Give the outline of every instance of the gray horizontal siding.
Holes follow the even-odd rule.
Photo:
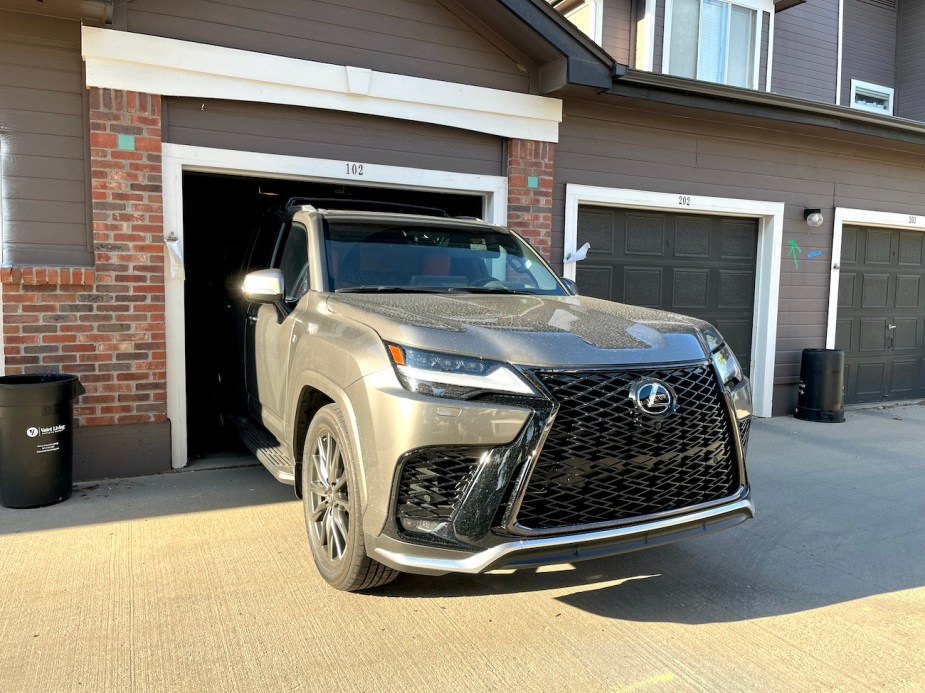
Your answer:
[[[663,73],[663,53],[665,32],[666,0],[656,0],[655,34],[654,47],[653,72],[658,73]],[[639,3],[644,6],[644,0]]]
[[[631,64],[632,9],[630,0],[604,0],[603,6],[602,31],[602,46],[617,62],[627,65]]]
[[[754,88],[761,91],[766,91],[767,87],[767,76],[770,29],[770,14],[763,11],[761,18],[761,38],[759,48],[759,71],[758,82]]]
[[[851,80],[855,79],[888,87],[895,87],[895,70],[897,19],[895,9],[871,4],[862,0],[844,0],[844,26],[842,80],[842,105],[850,105],[850,94]]]
[[[247,0],[135,0],[129,3],[116,3],[114,26],[128,31],[329,63],[370,68],[375,70],[516,91],[529,91],[530,77],[516,66],[516,61],[505,55],[485,38],[437,2],[425,0],[327,0],[267,0],[256,4]]]
[[[916,120],[925,121],[925,2],[905,2],[900,5],[899,10],[896,107],[896,115]]]
[[[0,11],[0,146],[2,150],[2,216],[3,220],[2,257],[4,265],[66,265],[89,266],[93,260],[89,223],[88,150],[83,67],[80,52],[80,32],[78,23]]]
[[[276,105],[172,98],[166,98],[163,104],[163,134],[165,142],[246,151],[460,172],[487,175],[502,175],[503,144],[501,138],[444,127],[362,115]]]
[[[632,102],[620,106],[568,100],[556,154],[553,258],[561,258],[565,186],[569,183],[670,193],[782,202],[786,204],[775,381],[789,397],[799,374],[801,349],[825,345],[832,238],[832,210],[837,206],[922,215],[925,211],[925,174],[918,154],[873,146],[874,139],[835,140],[817,135],[810,127],[780,126],[770,129],[755,128],[755,122],[736,116],[687,110],[673,115],[667,106],[661,111]],[[801,213],[805,207],[823,208],[827,218],[824,225],[815,229],[806,226]],[[804,253],[797,269],[786,253],[792,238]],[[823,252],[817,259],[805,260],[805,255],[815,249]]]
[[[784,95],[825,103],[835,103],[837,72],[838,34],[838,0],[809,0],[805,3],[776,14],[772,76],[772,91]]]

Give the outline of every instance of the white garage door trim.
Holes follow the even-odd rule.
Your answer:
[[[577,240],[578,208],[580,204],[648,209],[679,213],[695,213],[754,218],[759,220],[759,236],[756,263],[756,282],[752,342],[751,367],[755,414],[761,417],[770,417],[772,410],[773,385],[782,243],[783,235],[784,203],[653,192],[568,184],[566,190],[564,242],[565,259],[575,252]],[[576,262],[564,262],[564,275],[575,280]]]
[[[835,211],[833,237],[832,260],[828,314],[827,319],[826,348],[835,348],[840,270],[840,258],[844,225],[854,225],[909,230],[925,231],[925,214],[915,215],[836,207]]]
[[[488,222],[506,225],[508,182],[506,177],[468,174],[391,166],[352,161],[337,161],[169,144],[163,144],[164,238],[176,236],[181,258],[184,233],[183,222],[183,172],[203,172],[250,176],[260,176],[319,182],[334,182],[425,191],[480,195],[485,199],[484,214]],[[183,467],[188,463],[187,436],[184,281],[180,276],[172,276],[170,255],[165,260],[165,292],[167,371],[167,411],[171,424],[171,458],[173,468]]]

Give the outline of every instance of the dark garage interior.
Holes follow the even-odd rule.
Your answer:
[[[222,367],[235,352],[228,305],[237,295],[243,255],[251,235],[265,214],[285,204],[292,196],[316,199],[319,207],[336,208],[342,199],[346,208],[356,208],[357,201],[388,202],[441,210],[449,216],[483,216],[484,199],[480,196],[311,182],[211,174],[185,173],[183,183],[186,358],[186,381],[188,448],[190,461],[245,452],[232,427],[223,425],[223,416],[232,400],[221,382]]]

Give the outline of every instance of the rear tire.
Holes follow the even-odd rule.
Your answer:
[[[318,410],[307,431],[302,460],[301,473],[303,506],[310,548],[319,573],[334,588],[345,591],[355,591],[375,588],[393,581],[400,573],[368,557],[366,553],[362,529],[357,461],[343,413],[338,405],[330,404]]]

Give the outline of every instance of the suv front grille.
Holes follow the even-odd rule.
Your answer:
[[[516,518],[517,525],[528,532],[569,527],[612,523],[652,514],[668,512],[728,497],[738,489],[737,462],[719,387],[712,369],[708,366],[645,370],[566,372],[536,371],[537,375],[561,407],[531,475]],[[678,409],[672,414],[656,420],[639,412],[629,397],[630,385],[641,378],[657,379],[669,385],[677,395]]]
[[[482,452],[464,448],[426,448],[411,453],[405,458],[400,479],[397,500],[397,512],[399,517],[420,520],[449,520],[457,503],[459,495],[466,485]]]

